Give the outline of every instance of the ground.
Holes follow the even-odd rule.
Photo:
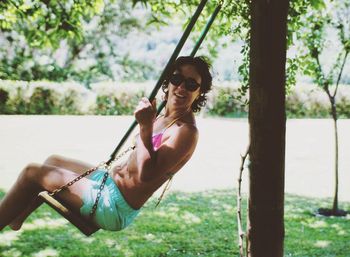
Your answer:
[[[0,132],[1,152],[0,172],[1,176],[0,189],[8,190],[23,167],[30,162],[42,162],[51,154],[58,154],[87,161],[93,164],[97,164],[108,159],[113,150],[132,122],[132,116],[0,116],[1,128]],[[246,119],[197,118],[200,134],[199,143],[193,158],[174,178],[171,190],[178,190],[188,192],[196,192],[211,189],[224,189],[236,187],[241,155],[247,147],[249,129]],[[286,174],[285,185],[286,193],[315,197],[332,197],[334,190],[334,147],[333,122],[329,119],[292,119],[287,121],[286,148]],[[350,160],[347,156],[350,148],[350,120],[339,120],[339,136],[340,140],[339,159],[339,171],[340,175],[339,196],[340,201],[350,201],[350,174],[349,170]],[[243,187],[247,192],[247,181],[245,177]]]

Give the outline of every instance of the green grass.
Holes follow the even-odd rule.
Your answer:
[[[154,208],[155,200],[149,202],[132,225],[122,232],[114,232],[100,231],[90,237],[85,237],[76,229],[48,207],[44,205],[30,217],[22,230],[16,232],[6,229],[0,232],[0,256],[102,256],[126,256],[159,257],[170,256],[179,257],[204,256],[221,257],[238,256],[236,216],[236,199],[234,191],[221,190],[201,193],[173,193],[166,197],[158,208]],[[312,214],[318,207],[327,207],[331,200],[325,199],[315,199],[286,195],[285,220],[286,235],[285,240],[285,256],[311,257],[320,256],[350,256],[350,218],[332,218],[316,217]],[[350,203],[342,203],[341,208],[350,210]]]

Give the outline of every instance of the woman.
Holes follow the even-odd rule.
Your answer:
[[[164,115],[156,119],[156,101],[150,103],[147,98],[142,98],[135,111],[134,115],[139,125],[139,133],[136,137],[135,147],[125,164],[112,168],[110,172],[93,215],[93,219],[98,227],[108,230],[121,230],[130,224],[138,213],[140,209],[156,190],[179,170],[191,157],[197,144],[198,136],[194,114],[206,103],[206,95],[211,88],[212,79],[207,61],[200,57],[179,57],[175,63],[169,81],[165,81],[162,88],[165,93],[166,106]],[[37,196],[39,192],[46,190],[51,192],[72,180],[94,166],[74,160],[55,155],[48,158],[43,165],[31,164],[24,168],[14,185],[0,202],[0,231],[7,225],[14,230],[20,229],[24,221],[42,202]],[[106,170],[100,169],[60,192],[58,197],[75,212],[79,212],[84,216],[89,216],[97,195]]]

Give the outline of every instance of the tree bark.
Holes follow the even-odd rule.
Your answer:
[[[285,82],[286,46],[287,42],[286,37],[287,26],[288,0],[252,0],[251,7],[250,75],[250,92],[249,113],[250,135],[250,165],[249,170],[250,174],[248,222],[248,256],[255,257],[283,257],[284,225],[284,175],[285,153],[285,128],[286,124],[285,105]]]
[[[339,148],[338,137],[337,118],[337,112],[335,100],[335,96],[331,98],[330,99],[331,103],[331,107],[332,111],[331,112],[334,123],[334,127],[335,147],[335,189],[333,201],[332,211],[334,215],[336,215],[338,211],[338,191],[339,179],[338,162]]]

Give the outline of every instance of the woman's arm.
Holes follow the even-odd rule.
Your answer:
[[[167,178],[177,172],[180,168],[184,166],[186,162],[190,159],[196,147],[198,140],[198,130],[194,125],[186,123],[174,128],[170,132],[170,136],[160,147],[157,151],[157,157],[155,161],[154,165],[151,170],[143,170],[142,176],[147,179],[151,179],[155,177],[164,176]]]
[[[152,143],[153,125],[156,115],[156,101],[154,100],[152,105],[147,98],[142,98],[135,110],[134,114],[137,121],[139,125],[140,129],[139,135],[141,140],[138,141],[136,151],[136,157],[137,169],[140,171],[147,170],[153,167],[156,159],[156,152],[154,151]]]
[[[151,151],[145,150],[144,145],[138,147],[137,158],[138,166],[141,181],[150,181],[155,178],[159,178],[161,176],[167,178],[180,169],[191,157],[195,149],[198,139],[198,131],[193,125],[183,124],[182,125],[171,130],[171,134],[169,138],[166,139],[157,151],[152,150]]]
[[[152,143],[153,124],[156,113],[155,102],[151,105],[147,99],[142,99],[135,112],[135,117],[140,126],[140,138],[136,150],[136,156],[137,168],[139,172],[141,181],[149,181],[155,178],[159,178],[161,176],[168,176],[179,170],[191,157],[195,149],[198,139],[198,130],[194,125],[188,124],[183,124],[175,128],[171,129],[171,134],[167,139],[160,147],[157,151],[154,151]]]

